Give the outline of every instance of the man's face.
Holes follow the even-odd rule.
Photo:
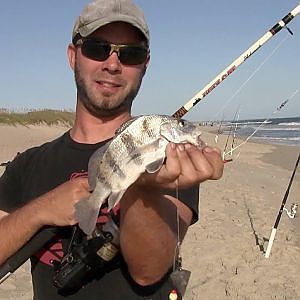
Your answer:
[[[149,57],[145,63],[135,65],[125,65],[120,62],[116,52],[114,52],[104,61],[98,61],[90,59],[83,55],[81,51],[81,47],[74,49],[75,60],[73,65],[78,93],[78,99],[85,107],[89,112],[97,116],[112,116],[124,111],[129,112],[134,98],[139,90],[142,79],[148,63]],[[139,32],[129,24],[121,22],[116,22],[104,26],[100,28],[91,35],[91,38],[102,40],[115,44],[141,44],[141,38]]]

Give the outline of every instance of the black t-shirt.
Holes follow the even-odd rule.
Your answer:
[[[95,144],[83,144],[74,142],[67,131],[65,134],[53,141],[44,144],[38,147],[32,148],[20,154],[7,166],[6,170],[0,179],[0,209],[10,212],[52,189],[76,176],[86,176],[89,158],[98,148],[104,145],[106,141]],[[167,274],[161,282],[153,286],[142,288],[132,281],[127,271],[126,265],[120,256],[119,261],[114,265],[106,269],[103,273],[96,277],[72,295],[68,295],[67,299],[137,299],[168,299],[170,291],[174,288]],[[42,249],[31,258],[32,265],[31,269],[34,295],[35,300],[48,300],[65,299],[66,297],[58,294],[57,290],[53,285],[54,270],[52,260],[60,261],[66,251],[66,247],[71,238],[72,229],[63,227],[59,229],[59,233]],[[193,222],[198,220],[198,187],[179,191],[179,199],[193,210]]]

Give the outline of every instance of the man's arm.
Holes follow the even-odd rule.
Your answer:
[[[0,210],[0,221],[4,216],[8,215],[8,213],[4,211]]]
[[[29,202],[29,203],[9,214],[5,213],[4,211],[0,211],[0,234],[1,238],[0,249],[0,264],[1,264],[23,246],[38,230],[47,225],[54,226],[62,226],[73,225],[77,223],[74,217],[74,204],[82,198],[86,198],[89,194],[89,187],[86,178],[79,178],[74,180],[64,183],[51,191]]]
[[[209,179],[220,179],[223,169],[223,162],[220,154],[217,150],[209,148],[201,150],[191,146],[175,146],[171,144],[167,149],[167,158],[166,163],[158,173],[143,176],[134,184],[128,189],[121,201],[121,210],[120,241],[122,253],[127,264],[131,275],[134,280],[141,285],[150,285],[160,280],[166,273],[173,263],[177,241],[177,209],[180,219],[180,235],[182,240],[192,219],[192,211],[184,204],[177,199],[163,194],[161,188],[175,188],[177,184],[181,188],[187,188]]]
[[[155,283],[163,277],[173,263],[177,241],[177,208],[180,219],[181,240],[192,220],[192,213],[189,208],[175,198],[154,191],[149,188],[140,189],[132,187],[121,201],[121,215],[120,240],[122,253],[127,264],[131,275],[135,281],[141,285],[147,285]]]

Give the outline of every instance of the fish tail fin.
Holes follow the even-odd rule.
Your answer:
[[[81,199],[80,201],[75,204],[75,217],[78,221],[79,227],[88,235],[92,233],[96,226],[97,219],[99,214],[100,207],[109,194],[109,191],[103,188],[103,186],[96,185],[94,190],[88,198]]]

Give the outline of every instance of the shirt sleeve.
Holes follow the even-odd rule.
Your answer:
[[[5,212],[10,212],[14,210],[21,205],[21,195],[20,190],[21,190],[19,182],[18,169],[18,164],[14,159],[13,161],[8,163],[6,167],[6,169],[0,178],[0,210],[7,211]]]

